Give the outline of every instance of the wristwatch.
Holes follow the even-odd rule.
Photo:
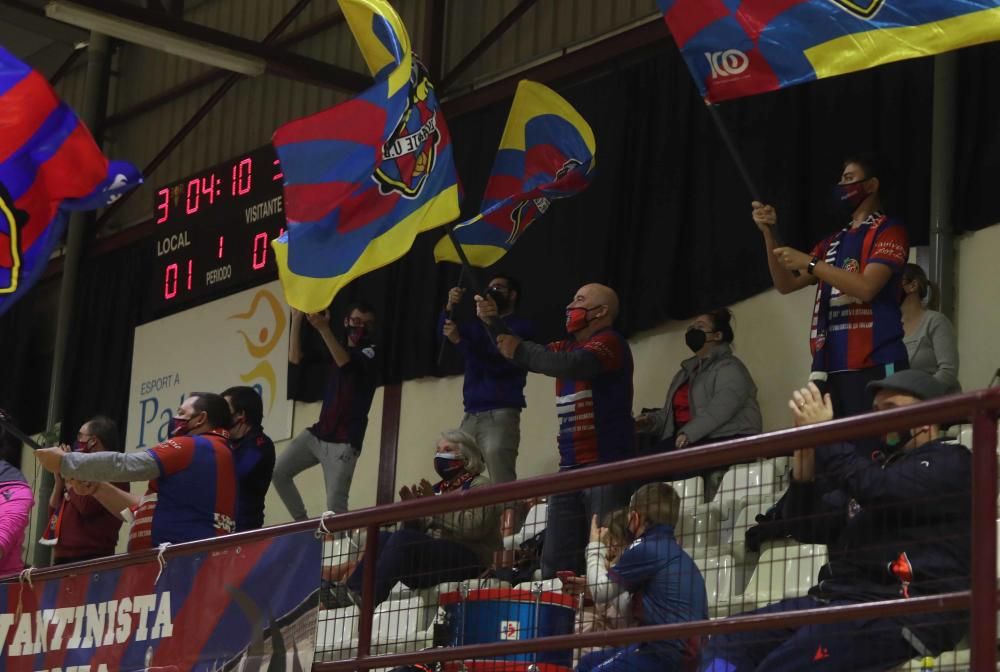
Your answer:
[[[819,256],[813,256],[807,266],[806,270],[808,274],[813,275],[815,270],[816,266],[820,260]]]

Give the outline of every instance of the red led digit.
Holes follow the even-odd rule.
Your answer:
[[[162,224],[168,219],[169,211],[169,201],[170,191],[168,188],[164,188],[158,191],[158,196],[162,198],[162,200],[157,206],[157,210],[163,214],[156,220],[156,224]]]
[[[177,293],[178,271],[178,267],[177,263],[172,263],[166,267],[165,273],[164,290],[164,298],[168,300],[174,298]]]
[[[193,266],[193,259],[189,259],[187,273],[188,273],[187,282],[187,288],[189,292],[192,288]]]
[[[268,237],[267,232],[261,232],[255,236],[254,240],[252,266],[253,270],[259,270],[265,266],[267,259]]]
[[[200,178],[194,178],[188,182],[186,197],[186,211],[188,215],[196,213],[200,207],[201,183]]]
[[[207,196],[210,205],[214,203],[215,193],[215,177],[213,173],[210,177],[201,178],[200,184],[201,192]]]
[[[251,190],[252,180],[252,159],[248,157],[242,160],[238,165],[238,183],[237,190],[240,196],[247,193]]]
[[[224,236],[219,236],[218,241],[219,245],[218,246],[218,259],[222,259],[224,252]]]
[[[279,159],[274,159],[273,164],[276,171],[272,181],[278,181],[282,180],[283,176],[283,172],[281,172]]]
[[[238,164],[234,164],[232,168],[231,187],[231,195],[236,197],[237,193],[237,180]]]

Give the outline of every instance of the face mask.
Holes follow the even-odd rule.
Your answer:
[[[868,180],[860,180],[860,181],[847,184],[839,184],[834,187],[834,200],[838,208],[848,213],[853,213],[870,194],[863,188],[863,184]]]
[[[346,339],[349,342],[360,343],[367,335],[367,328],[363,326],[352,326],[348,325],[345,329]]]
[[[914,434],[911,430],[907,429],[902,431],[890,432],[882,437],[883,444],[893,451],[898,450],[910,442],[912,439],[926,431],[926,429],[921,429]]]
[[[502,314],[502,313],[506,312],[509,307],[509,302],[505,289],[498,287],[492,287],[487,290],[487,294],[492,298],[496,304],[498,312]]]
[[[685,334],[685,342],[690,349],[694,352],[700,351],[707,341],[707,334],[703,331],[694,327],[690,327]]]
[[[177,437],[189,435],[190,428],[188,426],[189,418],[184,418],[175,416],[170,419],[170,437]]]
[[[590,321],[588,316],[590,311],[595,308],[574,307],[566,310],[566,329],[569,334],[574,334],[584,329],[589,325]]]
[[[449,480],[460,474],[465,469],[465,465],[464,461],[458,453],[439,453],[435,455],[434,462],[435,471],[443,480]]]
[[[630,544],[636,540],[637,536],[638,522],[636,525],[636,529],[633,529],[632,524],[632,517],[630,514],[626,526],[626,545]]]

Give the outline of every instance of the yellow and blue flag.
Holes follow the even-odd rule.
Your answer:
[[[287,231],[272,243],[288,304],[306,312],[317,312],[328,307],[336,294],[353,279],[403,257],[419,233],[452,221],[459,215],[457,177],[454,167],[450,135],[433,88],[421,63],[412,55],[409,38],[402,21],[386,0],[339,0],[341,8],[376,82],[362,94],[339,105],[280,127],[272,136],[284,176]]]
[[[593,131],[584,119],[566,100],[544,85],[523,79],[518,86],[484,195],[480,215],[454,228],[454,233],[472,265],[482,267],[492,265],[505,254],[533,221],[548,210],[552,200],[572,196],[588,186],[594,176],[596,144]],[[436,261],[460,261],[454,245],[447,235],[437,243],[434,251]]]
[[[906,59],[936,54],[1000,39],[1000,0],[741,0],[657,0],[665,19],[703,97],[711,103],[766,92],[805,82],[848,73]]]
[[[86,127],[67,104],[60,100],[43,76],[0,47],[0,315],[4,312],[34,284],[44,270],[65,229],[68,211],[94,210],[106,206],[142,182],[141,173],[130,163],[107,160]]]

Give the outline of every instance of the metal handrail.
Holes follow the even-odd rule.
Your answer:
[[[996,507],[997,495],[996,422],[1000,409],[1000,387],[937,399],[890,410],[702,446],[463,491],[445,496],[404,501],[325,517],[321,522],[331,532],[364,528],[368,531],[357,658],[314,665],[317,670],[366,669],[409,661],[463,658],[474,651],[477,655],[505,655],[521,651],[567,648],[561,637],[454,648],[446,654],[431,652],[369,656],[374,604],[372,600],[377,532],[382,525],[416,518],[604,485],[666,476],[757,459],[787,455],[798,449],[878,435],[904,427],[972,419],[974,428],[973,451],[972,590],[953,594],[827,609],[799,611],[783,615],[790,623],[825,622],[819,612],[847,614],[844,619],[921,611],[962,609],[971,603],[973,624],[970,645],[974,669],[994,669],[996,656]],[[776,619],[771,616],[743,616],[681,624],[572,635],[572,648],[608,643],[626,643],[678,635],[722,633],[757,622],[762,629]],[[234,546],[319,528],[319,518],[169,546],[162,554],[167,558]],[[151,549],[118,556],[32,571],[33,580],[50,580],[81,573],[115,568],[154,560],[160,551]]]

